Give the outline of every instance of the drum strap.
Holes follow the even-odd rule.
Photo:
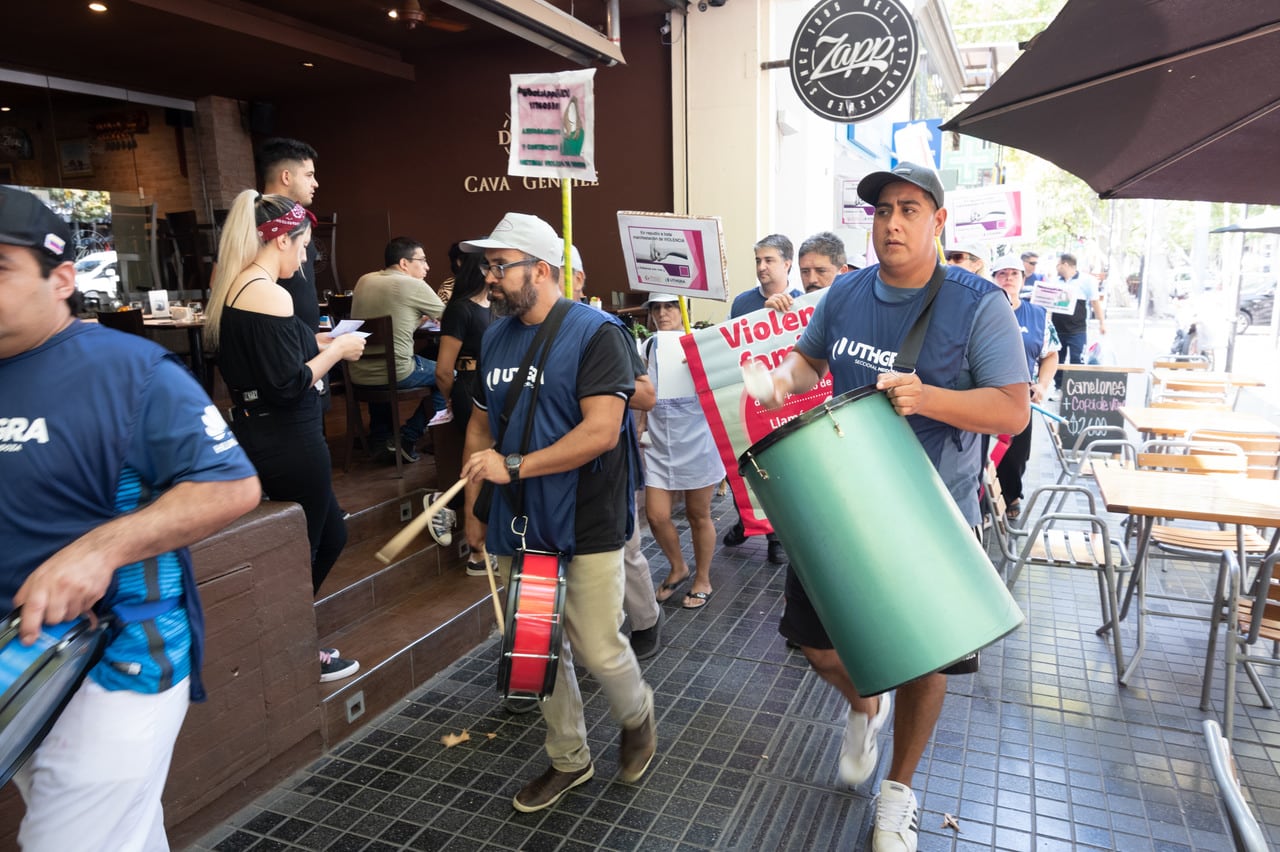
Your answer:
[[[925,336],[931,317],[934,301],[942,286],[946,272],[945,266],[938,264],[927,286],[921,311],[905,337],[894,363],[894,370],[898,372],[912,372],[915,368],[917,359],[923,346]]]

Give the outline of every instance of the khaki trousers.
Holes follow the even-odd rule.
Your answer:
[[[554,769],[566,772],[578,772],[591,762],[583,713],[583,704],[575,669],[575,660],[583,665],[600,684],[609,703],[612,717],[624,728],[638,727],[653,709],[652,690],[645,684],[630,644],[620,631],[623,619],[623,576],[622,549],[611,551],[576,556],[567,566],[563,642],[553,695],[539,705],[547,727],[545,747]],[[510,578],[511,557],[497,557],[503,578]]]

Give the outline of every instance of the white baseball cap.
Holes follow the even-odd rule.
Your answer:
[[[988,262],[989,258],[989,252],[988,248],[978,243],[968,242],[954,243],[946,248],[946,253],[957,252],[964,252],[978,259],[984,263]]]
[[[1015,270],[1021,273],[1024,272],[1024,267],[1019,255],[1006,254],[1001,256],[995,260],[991,267],[990,272],[993,275],[999,271],[1010,270]]]
[[[575,244],[571,246],[571,256],[572,270],[578,272],[585,272],[581,255]]]
[[[522,252],[560,269],[563,264],[563,242],[552,227],[539,217],[528,214],[510,212],[505,215],[488,237],[465,241],[460,244],[461,250],[471,253],[480,252],[491,249],[510,249]]]
[[[648,298],[643,306],[646,309],[655,304],[677,302],[679,297],[675,294],[665,293],[650,293]]]

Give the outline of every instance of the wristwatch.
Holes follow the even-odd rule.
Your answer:
[[[523,455],[519,453],[510,453],[505,458],[505,467],[512,482],[518,481],[520,477],[520,468],[524,459]]]

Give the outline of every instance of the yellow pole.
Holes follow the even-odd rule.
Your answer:
[[[572,265],[572,219],[571,178],[561,177],[562,199],[562,230],[564,241],[563,283],[565,297],[572,299],[573,294]]]
[[[691,332],[688,310],[687,306],[686,297],[682,296],[678,296],[678,302],[680,310],[684,332],[687,334]]]
[[[935,237],[935,245],[939,259],[939,263],[944,264],[946,263],[945,253],[943,247],[940,237]]]

